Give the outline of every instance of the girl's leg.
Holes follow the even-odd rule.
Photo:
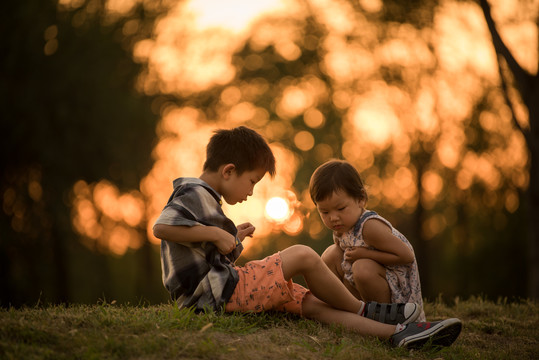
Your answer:
[[[341,248],[334,244],[327,248],[324,252],[321,257],[324,262],[329,268],[341,281],[344,277],[344,272],[343,274],[341,263],[344,257],[344,253]]]
[[[355,286],[361,297],[365,301],[375,301],[381,303],[391,303],[391,292],[386,277],[386,271],[385,267],[377,262],[370,259],[360,259],[353,262],[352,269]]]
[[[343,284],[329,268],[325,264],[316,252],[308,246],[300,245],[295,245],[281,251],[282,267],[284,278],[288,280],[297,275],[303,275],[311,292],[319,299],[328,304],[333,308],[355,313],[359,312],[362,308],[364,304],[350,293]]]
[[[361,295],[358,291],[348,280],[344,279],[344,272],[341,265],[343,260],[344,254],[343,250],[335,244],[333,244],[327,248],[324,252],[321,257],[324,262],[329,268],[342,282],[345,286],[357,299],[366,301],[361,297]]]
[[[349,312],[336,309],[318,299],[313,294],[307,294],[304,299],[302,305],[302,310],[303,316],[328,324],[336,324],[341,325],[362,335],[375,336],[381,339],[387,339],[394,334],[396,327],[395,325],[388,325],[364,317],[356,314],[352,314]]]

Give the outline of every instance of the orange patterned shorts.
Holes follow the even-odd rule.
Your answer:
[[[261,260],[250,261],[242,267],[235,267],[239,275],[239,280],[234,292],[226,306],[225,310],[229,312],[259,312],[272,310],[292,313],[302,315],[302,303],[305,296],[309,290],[298,284],[294,283],[290,280],[286,281],[282,271],[282,262],[280,254],[276,253]]]

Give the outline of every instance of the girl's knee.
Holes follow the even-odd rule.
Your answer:
[[[359,284],[365,282],[372,281],[374,277],[377,277],[383,274],[385,277],[385,268],[381,265],[375,261],[370,259],[360,259],[355,261],[352,265],[352,272],[355,284]]]
[[[329,246],[323,253],[321,257],[324,261],[326,264],[331,263],[341,263],[343,258],[343,251],[336,244],[332,244],[334,245]]]

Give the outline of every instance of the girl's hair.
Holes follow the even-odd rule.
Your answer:
[[[217,130],[211,138],[206,149],[206,160],[203,166],[203,170],[216,171],[223,165],[231,163],[235,165],[238,176],[246,171],[250,171],[259,169],[263,169],[273,177],[275,174],[275,159],[273,153],[264,139],[255,131],[243,126],[228,130],[228,129]]]
[[[362,181],[358,172],[351,164],[343,160],[330,160],[317,168],[314,172],[310,180],[309,189],[311,198],[314,203],[328,199],[334,193],[340,190],[344,192],[349,196],[358,200],[368,200],[368,196]]]

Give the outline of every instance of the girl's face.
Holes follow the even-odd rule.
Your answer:
[[[364,210],[365,202],[364,200],[358,200],[349,196],[349,195],[339,189],[328,198],[317,203],[317,208],[323,222],[328,228],[332,230],[339,236],[348,231],[351,230],[359,219]]]

